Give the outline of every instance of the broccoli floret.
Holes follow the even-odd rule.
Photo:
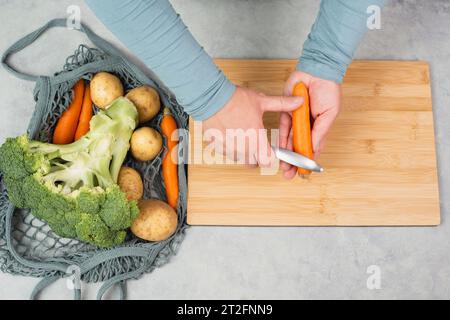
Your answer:
[[[133,221],[137,216],[138,212],[137,205],[130,209],[129,202],[128,202],[125,194],[120,190],[118,186],[114,186],[107,189],[105,201],[99,213],[100,216],[105,223],[113,230],[121,230],[129,226],[129,220]],[[132,201],[130,202],[136,203],[136,201]]]
[[[26,201],[25,195],[24,197],[23,189],[21,184],[21,180],[17,180],[9,176],[4,175],[4,182],[7,187],[9,198],[9,199],[16,207],[21,208],[26,208],[25,199]]]
[[[93,215],[82,212],[80,221],[76,224],[76,233],[78,238],[83,241],[93,243],[102,243],[104,247],[110,247],[121,243],[124,241],[126,234],[125,230],[115,231],[111,230],[98,215]]]
[[[5,176],[12,177],[10,179],[19,180],[38,170],[40,167],[48,169],[48,165],[45,161],[44,158],[39,155],[33,155],[28,152],[29,141],[27,137],[24,135],[16,138],[8,138],[3,145],[0,155],[0,162],[1,170]]]
[[[83,241],[102,247],[108,247],[122,243],[126,235],[125,231],[136,217],[138,212],[136,201],[128,201],[125,195],[116,184],[119,171],[129,149],[129,141],[137,123],[138,114],[134,105],[127,98],[117,98],[109,108],[93,116],[90,123],[90,131],[76,142],[65,145],[58,145],[31,140],[25,135],[14,138],[8,138],[0,148],[0,169],[3,173],[10,201],[19,208],[29,208],[36,217],[47,222],[54,232],[63,237],[77,238]]]
[[[105,190],[101,188],[90,188],[82,187],[80,191],[78,198],[78,207],[80,211],[91,214],[95,214],[99,212],[103,205],[106,196],[105,194]]]

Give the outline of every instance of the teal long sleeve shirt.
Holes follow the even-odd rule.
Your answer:
[[[341,83],[348,67],[352,60],[354,52],[368,28],[367,23],[369,18],[373,13],[368,8],[373,5],[377,6],[381,9],[384,4],[384,0],[322,0],[321,3],[319,13],[308,37],[304,44],[302,54],[297,65],[297,69],[313,75],[320,78],[330,80]]]
[[[236,88],[215,65],[211,58],[193,37],[171,5],[168,0],[85,0],[97,16],[116,36],[125,46],[147,65],[174,94],[185,111],[197,120],[207,119],[223,107],[229,101]],[[297,69],[325,79],[341,82],[358,44],[367,30],[366,22],[368,17],[367,8],[371,5],[382,5],[384,0],[322,0],[318,16],[305,44]]]

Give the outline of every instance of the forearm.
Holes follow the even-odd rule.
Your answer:
[[[367,20],[369,16],[366,9],[371,5],[384,6],[384,0],[322,0],[319,13],[308,37],[304,44],[302,55],[298,64],[297,69],[313,75],[320,78],[330,80],[341,83],[348,66],[351,62],[355,51],[362,38],[367,31]]]
[[[215,65],[209,56],[197,42],[167,0],[85,0],[97,16],[119,39],[130,50],[147,65],[176,96],[179,103],[183,106],[184,110],[198,120],[204,120],[220,110],[231,97],[236,88]]]

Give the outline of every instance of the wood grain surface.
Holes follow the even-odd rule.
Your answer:
[[[284,180],[281,174],[273,175],[261,175],[259,170],[236,165],[223,165],[189,164],[188,175],[188,223],[194,225],[249,225],[306,226],[431,226],[440,224],[440,216],[429,70],[428,63],[420,61],[356,61],[349,67],[343,86],[343,109],[335,123],[329,136],[326,148],[318,161],[325,169],[324,174],[312,174],[308,180],[297,178],[291,181]],[[215,62],[235,84],[255,89],[270,95],[280,95],[284,82],[297,62],[293,60],[227,60],[219,59]],[[266,128],[276,128],[278,124],[278,114],[268,113],[264,115]],[[192,142],[200,138],[194,136],[193,121],[191,121]]]

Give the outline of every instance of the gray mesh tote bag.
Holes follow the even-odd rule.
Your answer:
[[[139,239],[129,232],[124,243],[109,249],[104,249],[73,239],[62,238],[53,233],[47,224],[34,217],[28,210],[15,208],[8,199],[8,192],[5,187],[0,172],[0,267],[3,272],[42,278],[31,294],[32,299],[36,298],[39,292],[47,286],[58,279],[77,276],[84,282],[104,282],[96,296],[100,300],[107,290],[117,284],[120,290],[120,298],[126,298],[126,280],[139,278],[143,274],[167,262],[176,251],[183,238],[186,227],[187,181],[185,164],[179,160],[178,171],[180,192],[177,211],[178,217],[178,226],[175,234],[166,240],[158,242],[150,242]],[[162,105],[169,108],[176,120],[178,127],[186,129],[188,125],[188,117],[170,92],[161,84],[146,75],[126,58],[120,51],[82,24],[78,31],[84,32],[96,48],[81,44],[67,60],[61,71],[52,76],[35,76],[18,71],[8,64],[8,57],[29,45],[48,29],[54,27],[66,27],[66,19],[56,19],[50,21],[42,27],[20,39],[4,52],[1,62],[5,69],[21,79],[35,82],[34,98],[36,103],[27,131],[28,136],[32,139],[49,142],[56,122],[71,100],[73,87],[76,81],[82,78],[90,80],[94,74],[100,71],[106,71],[114,74],[120,78],[126,91],[144,84],[151,86],[157,90],[160,96]],[[165,147],[153,161],[138,162],[127,156],[124,164],[132,167],[140,172],[144,183],[144,198],[157,198],[165,201],[165,190],[160,168],[167,149]],[[181,160],[187,152],[187,131],[181,131],[178,156]],[[145,125],[157,128],[161,118],[161,113]],[[74,285],[74,299],[81,299],[80,286]]]

